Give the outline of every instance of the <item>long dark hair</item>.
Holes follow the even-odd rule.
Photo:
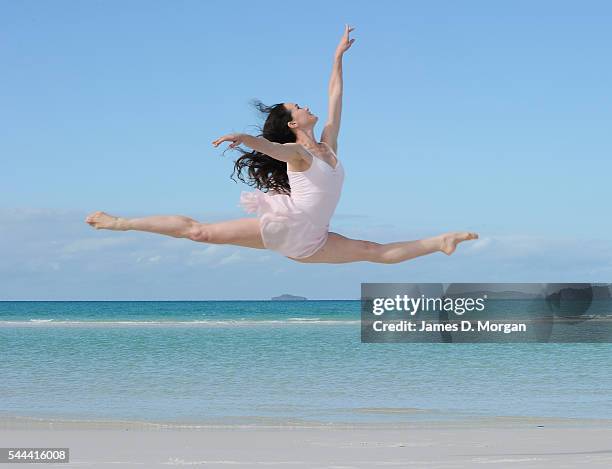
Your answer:
[[[272,190],[281,193],[290,194],[290,188],[287,173],[287,164],[255,150],[249,152],[237,146],[236,149],[243,154],[235,162],[231,179],[235,181],[234,174],[240,181],[265,192]],[[262,113],[267,115],[263,128],[257,136],[265,138],[270,141],[282,144],[296,142],[296,136],[287,124],[293,119],[291,113],[281,102],[268,107],[258,100],[254,100],[251,104]]]

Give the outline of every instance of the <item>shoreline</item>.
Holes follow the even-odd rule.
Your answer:
[[[444,418],[425,420],[386,422],[379,421],[363,422],[329,422],[293,419],[276,419],[260,417],[254,417],[250,419],[238,419],[233,423],[228,418],[201,422],[195,422],[100,419],[81,419],[37,417],[14,415],[0,415],[0,430],[129,430],[152,431],[193,431],[225,429],[231,430],[246,429],[287,429],[301,429],[316,430],[320,429],[345,430],[394,430],[417,429],[455,429],[478,428],[576,428],[612,428],[612,419],[517,416],[463,416],[459,418]]]

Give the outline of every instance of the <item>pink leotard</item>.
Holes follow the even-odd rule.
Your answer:
[[[336,168],[309,152],[312,157],[312,164],[307,170],[299,172],[287,171],[291,191],[291,195],[264,192],[257,190],[250,192],[241,192],[240,204],[247,213],[257,213],[260,221],[260,228],[263,242],[265,247],[292,258],[306,258],[318,251],[327,241],[329,230],[329,223],[339,201],[344,179],[344,170],[340,161],[334,153]]]

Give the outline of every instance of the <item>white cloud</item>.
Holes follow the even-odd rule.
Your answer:
[[[49,208],[27,208],[0,208],[0,225],[9,222],[16,222],[48,220],[52,220],[63,219],[70,216],[74,216],[76,213],[81,214],[81,212],[77,212],[73,210]]]
[[[75,240],[64,245],[60,250],[60,252],[74,254],[72,253],[95,251],[106,249],[121,245],[133,244],[136,240],[123,237],[107,237],[105,238],[88,238]]]
[[[489,237],[481,238],[477,240],[470,241],[466,247],[466,251],[473,253],[479,252],[485,250],[493,243],[493,239]]]
[[[214,260],[216,258],[228,248],[220,245],[202,245],[202,248],[198,249],[193,249],[186,253],[185,258],[185,265],[190,266],[195,266],[200,265],[211,264]]]
[[[578,259],[587,259],[612,260],[612,241],[606,240],[583,239],[512,234],[491,236],[483,239],[468,243],[466,251],[491,258],[531,259],[535,257],[548,257],[556,263],[567,261],[570,268],[572,262]]]
[[[240,253],[241,252],[236,251],[220,260],[217,265],[228,265],[232,264],[243,263],[245,259],[244,258]]]
[[[53,272],[59,271],[61,268],[61,264],[57,262],[51,261],[52,262],[41,260],[36,259],[27,260],[24,264],[24,268],[28,271],[38,273]]]
[[[190,253],[191,256],[200,257],[210,257],[213,255],[223,251],[223,246],[219,245],[213,245],[204,245],[203,249],[191,250]]]

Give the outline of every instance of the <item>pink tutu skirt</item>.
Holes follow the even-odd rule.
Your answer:
[[[297,208],[289,195],[274,193],[265,193],[258,190],[251,192],[242,192],[240,198],[240,205],[248,213],[255,213],[259,216],[261,233],[264,246],[268,249],[278,252],[287,257],[296,258],[306,258],[318,251],[326,243],[328,236],[328,226],[323,227],[315,225],[306,213]]]

